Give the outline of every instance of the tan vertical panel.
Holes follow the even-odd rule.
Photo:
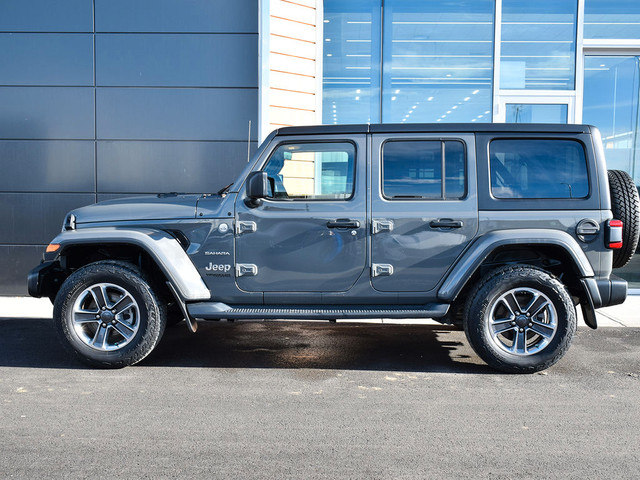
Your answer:
[[[268,59],[269,81],[267,86],[268,104],[262,107],[267,109],[266,115],[267,119],[265,128],[270,130],[261,133],[264,139],[272,129],[292,125],[305,125],[321,123],[321,113],[319,109],[321,93],[320,69],[318,63],[322,61],[320,41],[322,25],[318,9],[322,7],[322,0],[264,0],[269,2],[269,46]]]

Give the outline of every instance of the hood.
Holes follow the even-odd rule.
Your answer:
[[[96,204],[73,210],[69,213],[75,215],[77,224],[101,222],[178,219],[195,218],[196,214],[196,204],[201,195],[163,194],[126,198],[101,202]]]

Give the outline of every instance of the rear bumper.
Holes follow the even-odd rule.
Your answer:
[[[590,295],[593,302],[594,308],[598,308],[622,304],[626,299],[628,286],[627,281],[613,274],[606,278],[586,278],[582,279],[587,291]]]

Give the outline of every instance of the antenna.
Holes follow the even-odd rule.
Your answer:
[[[251,120],[249,120],[248,125],[248,133],[247,152],[247,163],[249,163],[250,159],[250,146],[251,128]]]

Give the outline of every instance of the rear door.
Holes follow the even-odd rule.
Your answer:
[[[380,134],[372,137],[372,183],[371,198],[372,220],[372,285],[377,291],[392,292],[425,292],[433,290],[478,231],[475,149],[474,134],[407,134],[400,137]]]

